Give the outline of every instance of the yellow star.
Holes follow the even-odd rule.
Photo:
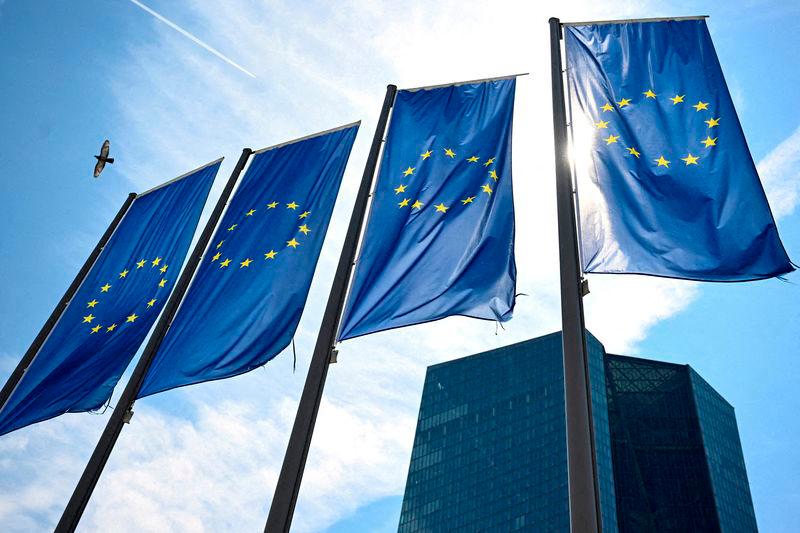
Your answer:
[[[400,202],[398,204],[400,208],[407,206],[408,206],[409,202],[409,200],[407,197]]]
[[[289,247],[296,248],[300,243],[295,239],[293,238],[289,241],[287,241],[287,247]]]
[[[94,308],[98,302],[96,299],[92,299],[94,300],[87,302],[87,308]]]
[[[696,109],[696,112],[699,112],[701,110],[707,110],[709,104],[701,101],[698,101],[698,103],[692,106]]]
[[[149,308],[153,307],[155,303],[157,300],[154,298],[147,302],[147,307]]]
[[[407,176],[412,175],[415,169],[415,167],[411,167],[409,166],[403,173],[404,176]]]
[[[488,166],[494,163],[495,159],[493,156],[492,158],[488,159],[484,164],[484,166]]]
[[[709,136],[708,135],[706,139],[701,141],[705,146],[707,148],[712,146],[716,146],[716,144],[717,138],[713,138],[713,139]]]
[[[614,109],[613,106],[609,103],[607,102],[606,104],[601,107],[601,108],[603,111],[604,112],[612,111],[613,113]]]
[[[596,123],[595,124],[596,128],[599,129],[607,129],[609,122],[610,121],[600,121]]]
[[[240,263],[240,268],[249,267],[249,266],[252,261],[252,259],[248,258],[241,262]]]
[[[461,200],[463,205],[465,205],[469,203],[472,203],[475,198],[475,196],[470,196],[465,199]]]
[[[126,269],[119,273],[119,278],[125,278],[129,272],[127,269]]]
[[[224,268],[229,266],[230,262],[230,260],[231,259],[227,258],[220,263],[220,268]]]
[[[269,209],[273,209],[277,207],[280,204],[276,201],[274,201],[269,204],[267,204],[267,208]]]
[[[106,328],[108,332],[114,331],[115,328],[116,330],[117,324],[115,323],[110,326]]]
[[[677,95],[674,97],[670,98],[670,99],[673,103],[673,105],[677,105],[679,103],[683,103],[685,95]]]
[[[620,108],[630,105],[631,100],[629,99],[623,98],[621,101],[617,102]]]
[[[142,260],[136,263],[137,267],[138,268],[136,269],[141,268],[145,265],[146,261],[146,259],[142,259]]]
[[[298,203],[297,205],[294,201],[288,204],[287,203],[287,208],[291,209],[296,210],[298,206]]]
[[[647,97],[645,98],[650,98],[655,99],[657,95],[650,89],[645,92],[642,93]]]
[[[221,253],[217,252],[212,258],[211,261],[213,262],[217,260],[221,257]]]
[[[421,209],[421,208],[424,204],[418,200],[417,199],[411,207],[413,209]]]
[[[158,270],[162,273],[165,273],[167,271],[168,267],[168,265],[164,265],[161,269]]]
[[[495,170],[491,170],[489,173],[489,176],[495,181],[497,181],[499,179]]]
[[[160,263],[162,258],[160,257],[158,257],[152,261],[151,264],[153,266],[158,266]]]
[[[237,228],[238,224],[234,224],[228,228],[227,231],[233,231]]]
[[[162,278],[159,283],[158,286],[162,288],[165,287],[166,284],[168,280]]]
[[[445,155],[449,157],[454,158],[456,154],[450,148],[446,148],[445,151]]]
[[[101,292],[108,292],[111,287],[111,285],[110,284],[106,284],[100,288],[101,290]]]
[[[658,159],[657,159],[653,161],[657,162],[659,167],[663,166],[668,168],[669,166],[670,161],[665,159],[662,154]]]
[[[639,158],[640,157],[640,153],[633,147],[628,147],[627,149],[630,155],[632,155],[637,158]]]
[[[406,186],[401,184],[396,188],[394,190],[396,194],[398,194],[402,192],[405,192]]]
[[[311,231],[306,224],[299,226],[299,231],[306,235]]]
[[[83,323],[91,323],[91,321],[95,318],[91,313],[88,315],[83,317]]]
[[[225,241],[224,240],[220,241],[216,246],[216,249],[218,249],[222,246]]]
[[[252,216],[256,211],[256,209],[252,209],[245,213],[245,216]]]
[[[301,219],[306,218],[312,213],[309,211],[304,211],[306,212],[301,213],[298,218]]]
[[[424,160],[430,157],[432,153],[433,152],[429,150],[421,154],[421,156],[423,159]]]
[[[467,159],[467,161],[471,163],[480,161],[478,160],[480,159],[476,156],[473,156]]]
[[[607,145],[609,145],[617,142],[619,136],[609,135],[610,136],[604,139],[607,143]]]
[[[493,194],[492,193],[492,190],[490,186],[487,184],[486,184],[482,186],[482,190],[488,194],[489,195]]]
[[[264,254],[266,260],[267,259],[274,259],[277,254],[278,253],[273,250],[270,250],[270,251]]]
[[[133,313],[127,317],[126,322],[134,322],[138,317],[139,316],[134,313]]]
[[[450,208],[441,203],[440,204],[433,206],[435,207],[437,212],[446,213],[446,211]]]
[[[714,118],[704,121],[708,126],[710,128],[714,127],[719,125],[720,118],[715,119]]]
[[[98,324],[90,329],[91,333],[89,334],[93,334],[99,332],[102,327],[102,326]]]
[[[686,166],[693,164],[696,165],[698,164],[697,161],[699,158],[689,153],[686,158],[681,158],[686,164]]]

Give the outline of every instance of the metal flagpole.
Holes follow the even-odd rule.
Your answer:
[[[12,372],[8,380],[0,391],[0,412],[6,403],[52,330],[76,293],[88,273],[138,194],[130,193],[113,220],[60,300],[15,369]]]
[[[357,250],[359,240],[384,134],[397,89],[395,85],[388,85],[385,98],[353,209],[349,225],[315,347],[279,477],[265,527],[265,532],[289,532],[316,420],[338,327]]]
[[[561,293],[563,361],[564,366],[569,499],[571,531],[575,533],[600,532],[602,527],[592,413],[590,380],[586,346],[581,273],[579,258],[573,186],[568,155],[568,138],[561,55],[561,24],[559,18],[550,18],[550,23],[554,138]]]
[[[195,246],[183,271],[131,376],[68,503],[55,531],[60,532],[74,532],[125,423],[130,422],[133,412],[132,408],[150,365],[157,352],[160,345],[170,326],[179,305],[200,262],[239,176],[252,152],[250,148],[245,148],[230,176],[200,237]]]

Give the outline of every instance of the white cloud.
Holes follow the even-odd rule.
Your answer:
[[[775,217],[780,218],[791,214],[797,205],[800,188],[800,126],[794,132],[771,151],[758,163],[758,170]]]

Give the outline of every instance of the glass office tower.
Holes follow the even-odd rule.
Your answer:
[[[753,507],[733,408],[688,365],[680,365],[608,354],[605,359],[619,528],[622,533],[646,531],[704,531],[749,532],[757,531]]]
[[[429,367],[427,371],[398,532],[491,531],[540,531],[569,532],[563,373],[560,332],[528,341]],[[587,333],[602,517],[604,532],[691,531],[757,532],[733,408],[688,366],[606,354],[601,342]]]
[[[399,532],[500,531],[569,531],[563,373],[560,332],[528,341],[430,367],[427,372],[399,527]],[[597,458],[601,487],[601,504],[605,532],[616,531],[616,513],[603,362],[604,348],[594,337],[588,337]]]

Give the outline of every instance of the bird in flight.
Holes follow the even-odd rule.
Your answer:
[[[94,177],[97,178],[103,170],[106,163],[113,164],[114,162],[114,158],[109,158],[108,156],[110,148],[110,144],[109,140],[105,140],[100,150],[100,154],[93,157],[97,160],[94,171]]]

